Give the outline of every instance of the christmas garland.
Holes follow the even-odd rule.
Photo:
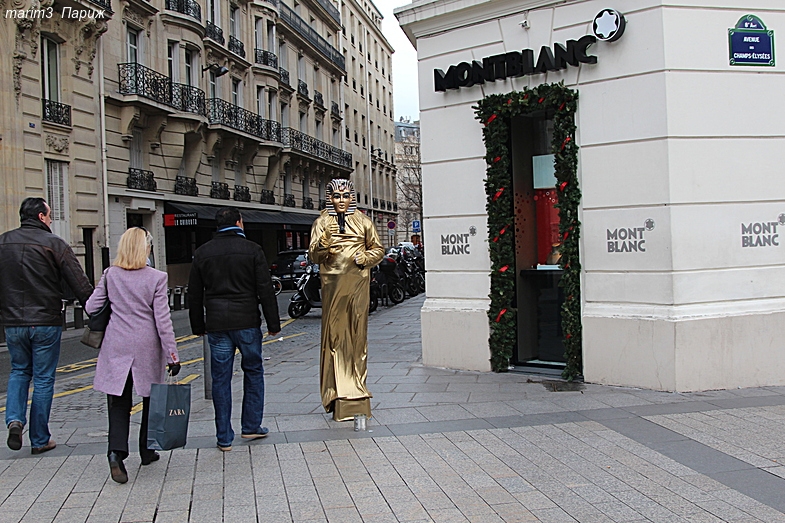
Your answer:
[[[581,196],[577,178],[578,147],[575,143],[575,113],[579,94],[560,83],[534,87],[501,95],[491,95],[485,98],[475,107],[477,118],[484,126],[483,132],[486,149],[487,177],[485,184],[487,199],[489,246],[491,261],[491,284],[489,317],[491,330],[489,342],[492,368],[498,372],[506,372],[517,340],[516,326],[517,320],[515,297],[515,234],[510,137],[511,117],[543,112],[553,115],[553,134],[552,151],[555,156],[555,172],[559,194],[559,230],[562,238],[560,266],[564,271],[560,282],[565,298],[561,311],[566,361],[563,377],[572,380],[582,373],[582,339],[580,301],[580,272],[579,251],[580,223],[578,219],[578,208]]]

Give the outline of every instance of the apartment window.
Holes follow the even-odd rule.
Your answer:
[[[211,181],[216,182],[221,182],[221,169],[220,167],[221,163],[220,150],[216,151],[211,161],[211,175],[212,173]]]
[[[142,63],[141,56],[141,36],[139,31],[129,27],[127,33],[127,58],[129,63]]]
[[[270,120],[277,121],[277,110],[276,112],[277,104],[277,93],[273,91],[268,93],[268,112]]]
[[[281,103],[281,122],[280,122],[282,127],[289,127],[289,119],[288,104],[286,103]]]
[[[340,147],[340,140],[339,129],[334,128],[332,134],[332,145],[335,147]]]
[[[217,78],[214,72],[210,71],[209,76],[209,98],[218,98],[218,89]]]
[[[194,51],[187,49],[185,51],[185,79],[186,85],[190,86],[194,85],[194,76],[193,76],[195,68],[194,59]]]
[[[255,47],[259,49],[264,49],[264,19],[260,18],[255,18],[254,31],[254,37]]]
[[[303,55],[298,55],[298,79],[306,83],[307,85],[306,72],[305,63],[305,59]]]
[[[260,86],[257,86],[257,96],[256,100],[257,104],[257,113],[260,117],[265,118],[265,110],[266,102],[264,90],[264,87]]]
[[[59,47],[57,43],[47,38],[42,38],[42,78],[43,98],[49,100],[59,102],[60,98],[59,79]]]
[[[350,137],[350,130],[348,126],[345,129],[346,139],[348,140],[352,139]]]
[[[267,36],[268,42],[267,49],[271,51],[275,51],[275,44],[276,28],[275,23],[271,21],[267,21]]]
[[[179,50],[179,43],[170,41],[167,50],[168,54],[167,58],[168,72],[169,77],[172,82],[179,82],[179,64],[178,60]]]
[[[299,130],[303,133],[307,134],[307,114],[304,112],[299,112]]]
[[[310,187],[309,173],[306,171],[303,172],[302,185],[302,196],[304,200],[309,197],[309,185]]]
[[[315,125],[315,136],[318,140],[323,141],[323,124],[320,120],[316,120]]]
[[[209,21],[213,23],[217,23],[217,15],[219,6],[217,0],[209,0],[209,8],[208,12],[209,16]]]
[[[239,79],[232,78],[232,85],[231,100],[232,104],[238,106],[242,106],[241,87],[241,83]]]
[[[238,7],[230,7],[230,35],[236,37],[237,37],[238,33]]]
[[[47,202],[50,206],[52,223],[50,228],[54,233],[69,242],[70,231],[68,225],[68,218],[69,214],[68,205],[67,170],[68,164],[65,162],[46,160],[46,186]]]
[[[239,162],[237,162],[234,167],[235,183],[236,186],[245,186],[245,177]]]

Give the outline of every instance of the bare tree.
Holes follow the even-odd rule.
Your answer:
[[[397,179],[396,177],[399,211],[398,217],[400,229],[404,230],[408,241],[411,229],[411,225],[414,220],[419,220],[422,225],[422,177],[419,133],[410,133],[403,137],[398,137],[395,145],[396,149]]]

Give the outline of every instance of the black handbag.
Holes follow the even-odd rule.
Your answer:
[[[111,305],[108,296],[108,286],[106,292],[107,297],[105,302],[99,310],[89,317],[83,334],[80,341],[84,344],[95,349],[100,349],[105,332],[110,319],[111,311]],[[104,283],[106,287],[107,273],[104,277]]]

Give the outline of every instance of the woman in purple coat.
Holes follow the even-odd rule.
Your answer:
[[[107,394],[109,426],[108,456],[112,479],[119,483],[127,483],[128,477],[123,461],[129,454],[128,443],[132,402],[132,388],[144,399],[139,439],[139,450],[143,466],[161,458],[157,452],[147,449],[147,431],[149,400],[151,384],[164,382],[167,362],[170,374],[176,375],[180,370],[179,360],[168,303],[167,290],[167,274],[147,266],[153,237],[144,229],[135,227],[126,231],[120,238],[117,256],[112,267],[107,269],[85,307],[87,314],[98,312],[108,298],[112,311],[98,357],[93,389]]]

